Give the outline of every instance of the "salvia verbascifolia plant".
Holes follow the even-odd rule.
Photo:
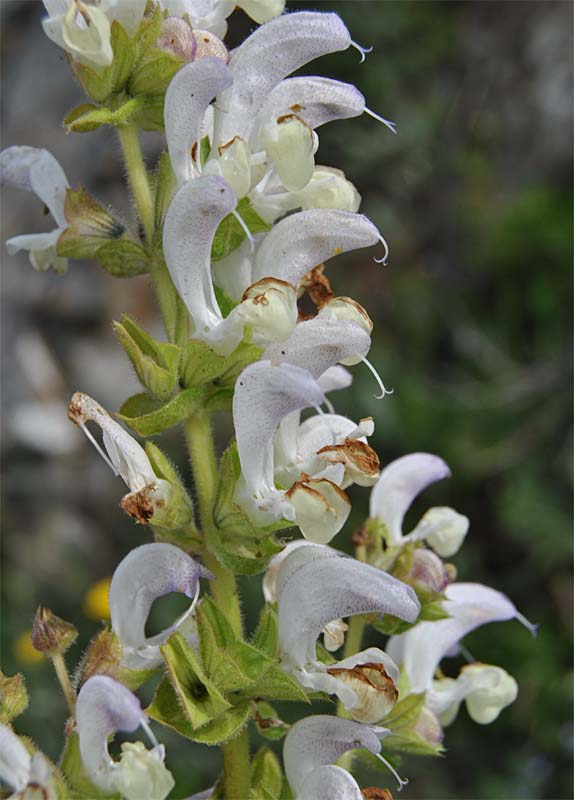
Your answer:
[[[150,274],[165,325],[166,341],[158,341],[127,315],[113,327],[143,387],[113,415],[81,391],[72,396],[68,413],[127,487],[120,505],[155,541],[136,547],[115,569],[109,592],[110,624],[93,639],[71,678],[63,657],[77,630],[44,607],[37,611],[32,634],[33,647],[52,659],[70,711],[61,760],[55,765],[12,726],[28,702],[22,676],[1,678],[0,777],[9,795],[23,800],[109,797],[148,800],[179,797],[161,738],[162,724],[195,742],[222,748],[223,773],[198,798],[333,800],[392,797],[389,788],[359,787],[352,766],[360,761],[379,769],[380,784],[406,784],[393,765],[400,754],[440,755],[445,727],[453,722],[463,703],[474,722],[489,724],[517,697],[517,683],[502,667],[470,661],[455,678],[443,675],[441,661],[458,651],[461,638],[484,623],[517,619],[533,630],[506,596],[487,586],[458,582],[451,562],[467,535],[469,520],[449,507],[431,508],[410,533],[403,532],[403,518],[414,498],[429,485],[450,475],[448,465],[436,455],[413,452],[382,468],[367,440],[375,428],[372,418],[352,420],[334,412],[334,393],[352,383],[349,367],[363,363],[373,371],[383,397],[387,390],[368,358],[373,325],[367,312],[353,299],[333,293],[324,263],[343,252],[369,247],[385,263],[388,246],[374,222],[359,213],[360,194],[340,170],[316,164],[319,126],[366,113],[394,132],[393,124],[370,110],[357,87],[324,77],[289,77],[293,72],[322,55],[359,47],[336,13],[283,13],[283,0],[45,0],[44,31],[64,52],[87,98],[63,120],[68,132],[86,133],[105,125],[116,129],[139,222],[138,235],[82,187],[72,189],[62,168],[46,149],[12,146],[0,155],[2,183],[34,192],[55,219],[52,232],[22,234],[7,241],[8,252],[28,251],[33,268],[65,273],[70,259],[93,259],[116,278]],[[196,503],[165,454],[150,438],[182,424],[189,449]],[[352,484],[371,488],[370,516],[354,538],[355,558],[336,549],[352,505],[345,490]],[[235,576],[264,573],[262,607],[256,631],[244,630]],[[188,610],[158,635],[146,636],[146,622],[154,600],[174,591],[189,597]],[[228,16],[238,4],[260,26],[231,53],[224,43]],[[274,701],[331,701],[323,714],[309,713],[290,727],[273,707]],[[213,445],[211,415],[221,410],[231,412],[236,436],[218,461]],[[146,168],[138,142],[141,130],[165,131],[165,149],[152,171]],[[152,679],[157,684],[151,705],[143,709],[136,691]],[[367,626],[379,632],[381,647],[360,648]],[[135,734],[111,755],[108,745],[116,733]],[[282,762],[264,740],[283,740]],[[315,313],[303,315],[297,303],[305,294]]]

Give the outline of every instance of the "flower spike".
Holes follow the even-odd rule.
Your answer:
[[[130,669],[148,669],[161,663],[160,645],[165,643],[173,631],[187,619],[195,606],[199,593],[199,578],[213,578],[211,573],[180,549],[168,543],[153,543],[143,545],[131,551],[116,568],[110,585],[109,600],[112,628],[123,644],[123,664]],[[192,600],[188,610],[171,626],[153,637],[146,637],[145,626],[154,600],[172,592],[181,592]]]

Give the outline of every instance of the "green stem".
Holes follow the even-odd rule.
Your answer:
[[[51,657],[52,663],[64,694],[67,703],[71,714],[74,715],[76,698],[64,660],[63,655],[59,652],[55,652]]]
[[[212,435],[210,415],[205,411],[194,414],[185,424],[185,431],[194,477],[201,524],[205,538],[213,524],[212,511],[217,485],[218,470]],[[245,800],[249,797],[250,783],[250,764],[248,730],[246,726],[241,735],[221,747],[223,759],[225,797],[229,800]],[[216,604],[224,613],[238,636],[243,636],[239,598],[234,574],[223,567],[209,551],[204,543],[204,564],[214,573],[214,578],[211,582],[211,591]]]
[[[181,302],[170,276],[166,265],[162,258],[155,257],[150,260],[150,273],[154,282],[156,294],[164,324],[170,342],[184,344],[187,337],[182,337],[178,336],[178,320],[182,315],[180,312]]]
[[[116,128],[122,149],[130,183],[140,220],[142,224],[147,242],[151,244],[154,232],[154,205],[152,193],[140,145],[137,126],[129,125]]]

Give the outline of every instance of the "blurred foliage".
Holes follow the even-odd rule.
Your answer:
[[[343,2],[335,5],[359,43],[376,47],[361,66],[354,51],[323,59],[307,70],[357,84],[373,110],[398,122],[397,137],[367,116],[321,128],[318,162],[343,168],[364,196],[363,211],[377,223],[392,248],[389,268],[379,268],[361,253],[338,258],[327,268],[335,290],[363,302],[376,324],[371,359],[395,393],[378,403],[371,375],[357,366],[353,388],[333,398],[341,414],[376,417],[374,444],[384,463],[415,449],[438,453],[451,464],[453,479],[428,491],[409,513],[407,529],[430,504],[448,504],[471,517],[471,532],[456,562],[461,579],[487,583],[509,594],[520,610],[541,627],[536,641],[517,623],[490,626],[471,635],[465,644],[476,659],[501,665],[519,680],[519,700],[492,725],[481,729],[462,713],[447,734],[445,759],[406,759],[400,768],[411,780],[404,794],[413,800],[571,799],[572,713],[571,621],[572,617],[571,308],[572,225],[569,33],[573,10],[568,2]],[[48,664],[23,665],[12,648],[41,600],[81,629],[75,658],[98,628],[80,610],[87,585],[110,574],[121,557],[148,535],[123,518],[115,505],[122,491],[111,475],[90,480],[104,468],[87,449],[74,469],[85,476],[84,490],[67,488],[64,468],[44,490],[48,510],[27,508],[26,482],[38,485],[38,456],[20,451],[10,453],[11,479],[5,493],[4,608],[10,611],[2,630],[5,672],[26,671],[32,702],[18,727],[56,756],[59,744],[55,734],[66,713]],[[183,794],[209,786],[218,767],[219,752],[191,746],[171,732],[160,732]],[[260,601],[260,577],[242,579],[247,625],[253,630]],[[336,545],[350,549],[350,532],[367,514],[368,490],[353,489],[353,518]],[[95,328],[88,315],[59,330],[42,312],[34,322],[52,336],[70,336],[79,328]],[[65,563],[52,564],[43,541],[69,540]],[[179,436],[170,434],[166,443],[183,474],[187,468]],[[251,24],[239,14],[231,31],[239,42]],[[221,447],[231,427],[221,416]],[[103,308],[97,321],[108,326],[110,310]],[[317,7],[317,3],[292,3],[292,8]],[[174,612],[168,597],[160,612]],[[85,526],[74,539],[73,524]],[[292,720],[294,708],[279,710]]]

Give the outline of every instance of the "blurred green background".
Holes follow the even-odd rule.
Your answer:
[[[572,798],[572,480],[571,441],[572,95],[570,2],[429,2],[339,2],[291,6],[337,10],[357,41],[376,48],[361,66],[354,50],[321,60],[306,70],[356,83],[372,109],[398,122],[397,137],[366,116],[321,128],[318,162],[343,169],[364,197],[362,209],[380,228],[392,248],[389,267],[378,267],[363,253],[336,258],[327,270],[337,293],[355,297],[376,321],[371,357],[394,394],[377,402],[372,377],[358,366],[352,388],[334,397],[338,411],[357,418],[371,414],[376,420],[375,446],[384,463],[414,450],[439,453],[451,465],[453,479],[429,490],[410,512],[413,525],[429,505],[448,504],[471,517],[471,532],[455,561],[461,579],[487,583],[507,593],[527,617],[541,626],[536,641],[517,622],[486,626],[465,642],[476,659],[501,665],[519,680],[519,699],[490,727],[475,726],[462,711],[446,737],[446,759],[405,759],[401,771],[411,779],[404,796],[414,799]],[[75,662],[100,624],[87,616],[83,601],[87,587],[110,573],[130,548],[149,539],[146,529],[134,527],[116,506],[124,489],[65,417],[66,402],[74,389],[84,389],[113,411],[138,387],[111,331],[110,321],[126,311],[159,335],[160,328],[148,280],[117,281],[87,264],[74,264],[66,278],[34,273],[24,256],[3,260],[3,419],[2,664],[6,673],[25,672],[33,702],[16,727],[57,758],[65,715],[64,703],[48,663],[29,664],[19,638],[29,627],[39,601],[78,626],[82,634],[69,659]],[[69,75],[64,55],[42,35],[40,2],[2,2],[3,68],[2,145],[23,144],[48,147],[61,161],[73,186],[79,182],[127,215],[119,150],[110,131],[66,137],[59,121],[82,97]],[[218,755],[161,731],[179,787],[176,798],[209,785],[218,769]],[[17,192],[4,192],[2,238],[47,228],[35,199]],[[355,489],[353,517],[335,544],[348,550],[351,532],[367,514],[368,490]],[[247,622],[252,626],[260,600],[260,579],[244,580]],[[174,431],[161,440],[187,475],[182,436]],[[239,41],[251,25],[238,13],[232,20],[232,40]],[[160,152],[160,136],[145,137],[150,160]],[[220,418],[219,443],[222,448],[230,431],[229,419]]]

